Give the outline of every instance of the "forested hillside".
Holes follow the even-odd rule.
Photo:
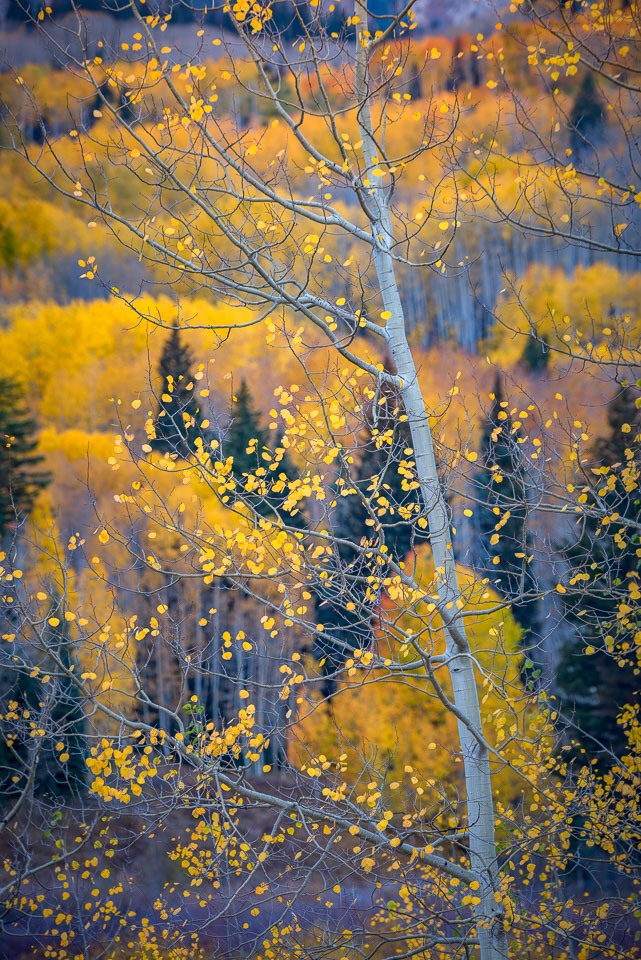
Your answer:
[[[443,958],[593,960],[639,957],[640,669],[641,257],[641,21],[635,3],[527,2],[419,6],[238,1],[221,9],[187,5],[7,6],[0,88],[0,882],[0,957],[94,960]]]

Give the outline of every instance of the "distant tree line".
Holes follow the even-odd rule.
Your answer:
[[[175,3],[170,0],[152,0],[139,8],[142,14],[157,12],[165,16],[170,14],[173,23],[196,23],[233,29],[233,22],[224,2],[209,4],[204,0],[181,0]],[[278,0],[272,6],[272,17],[285,38],[291,39],[302,35],[311,15],[308,0]],[[48,6],[52,8],[54,17],[74,12],[77,9],[88,12],[99,12],[118,18],[131,19],[130,4],[117,0],[105,3],[101,0],[84,0],[79,4],[72,4],[70,0],[53,0]],[[33,24],[39,11],[46,5],[36,0],[7,0],[4,9],[4,18],[9,21]],[[342,11],[327,11],[328,27],[339,31],[343,23]]]
[[[357,463],[337,474],[332,493],[338,503],[331,526],[339,556],[322,587],[315,588],[316,619],[323,625],[311,650],[324,676],[322,693],[330,698],[336,689],[336,674],[355,648],[368,648],[374,641],[381,597],[369,593],[363,573],[362,543],[383,544],[396,563],[404,563],[416,543],[411,517],[420,509],[408,425],[399,399],[390,389],[366,404]],[[244,670],[248,681],[271,660],[277,670],[278,652],[224,659],[226,638],[242,629],[254,643],[267,643],[259,623],[264,608],[251,594],[223,580],[207,590],[188,581],[145,574],[138,579],[137,592],[144,622],[160,599],[170,608],[174,633],[137,645],[138,668],[153,701],[143,718],[163,726],[162,707],[174,708],[177,697],[195,694],[205,718],[223,725],[232,721],[240,706],[236,701],[238,670]],[[576,749],[587,749],[607,763],[609,750],[621,750],[625,738],[616,717],[624,703],[638,703],[638,677],[617,668],[611,655],[618,608],[608,584],[640,579],[641,553],[638,534],[630,539],[635,547],[613,555],[613,539],[596,520],[587,520],[580,541],[567,552],[561,537],[557,546],[578,586],[563,598],[565,616],[572,625],[571,639],[562,646],[554,687],[573,726],[568,735]],[[540,605],[532,563],[532,522],[528,473],[501,377],[497,377],[483,432],[482,453],[474,481],[478,535],[472,555],[475,567],[508,602],[521,631],[525,657],[535,667]],[[167,336],[159,361],[154,450],[170,457],[189,458],[199,441],[217,441],[219,458],[233,458],[233,476],[242,492],[248,475],[265,474],[265,458],[276,466],[260,492],[240,494],[244,505],[257,515],[277,521],[295,470],[277,432],[270,441],[245,380],[232,397],[227,428],[203,435],[198,425],[200,411],[194,389],[191,354],[176,327]],[[84,708],[64,671],[44,662],[39,676],[19,670],[8,672],[0,687],[0,785],[10,799],[23,745],[2,736],[3,719],[22,713],[65,731],[65,761],[50,751],[37,759],[38,788],[57,796],[84,778]],[[0,531],[6,550],[50,479],[37,450],[37,425],[28,413],[23,392],[14,381],[0,379]],[[632,458],[630,438],[641,432],[641,392],[630,385],[616,392],[608,408],[608,433],[594,444],[592,453],[598,477],[593,496],[607,500],[620,523],[641,523],[640,498],[602,480],[612,466],[626,463],[631,472],[641,468]],[[75,661],[74,643],[62,600],[49,611],[48,624],[61,665],[71,668]],[[262,730],[274,743],[264,756],[277,764],[285,760],[285,744],[277,738],[283,704],[261,703]],[[588,566],[598,588],[585,602],[580,588],[582,573]],[[14,617],[5,596],[0,611],[4,635],[9,635]],[[287,521],[303,533],[311,521],[303,508]],[[204,607],[209,610],[209,625],[200,627]],[[636,643],[636,626],[629,624],[630,644]],[[54,678],[43,684],[43,673]]]

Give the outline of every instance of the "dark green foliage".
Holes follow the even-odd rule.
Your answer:
[[[530,372],[536,372],[544,370],[548,367],[549,359],[549,349],[536,337],[532,336],[528,336],[521,358],[521,362]]]
[[[151,441],[152,449],[165,453],[175,453],[184,458],[188,457],[194,448],[194,440],[201,434],[197,425],[198,406],[194,393],[194,386],[191,373],[191,367],[193,362],[189,348],[182,342],[179,329],[174,326],[164,345],[159,364],[158,373],[160,383],[158,407],[155,425],[156,438]]]
[[[37,441],[36,436],[37,424],[26,411],[23,390],[10,378],[0,378],[0,537],[30,513],[38,493],[50,482],[50,474],[38,468],[44,458],[36,453]]]
[[[584,69],[580,85],[570,112],[571,133],[570,138],[571,148],[577,157],[582,158],[586,153],[594,155],[598,145],[604,120],[604,103],[598,89],[594,74],[590,69]]]
[[[369,413],[360,447],[360,459],[354,484],[357,494],[346,498],[346,508],[341,524],[343,535],[357,544],[364,535],[386,545],[391,556],[397,562],[404,561],[413,545],[415,530],[414,524],[419,511],[418,484],[414,475],[414,462],[409,425],[404,416],[400,400],[392,391],[387,391]]]
[[[10,667],[4,664],[0,673],[0,797],[8,804],[23,790],[29,777],[30,763],[39,745],[30,736],[30,720],[41,713],[41,683],[30,675],[30,669],[20,669],[14,660]]]
[[[260,458],[262,453],[267,447],[267,433],[261,426],[259,416],[254,409],[249,389],[243,379],[238,394],[233,398],[230,425],[223,443],[223,453],[225,458],[233,457],[233,471],[235,478],[241,478],[249,473],[255,474],[257,468],[263,465]]]
[[[324,562],[329,577],[313,589],[316,605],[317,619],[324,629],[315,635],[313,645],[313,655],[321,666],[324,678],[322,690],[324,696],[331,696],[336,686],[334,674],[357,648],[367,649],[372,643],[372,623],[375,616],[376,603],[365,592],[362,575],[368,576],[370,572],[367,563],[357,550],[344,546],[337,547],[337,557],[327,558]],[[338,538],[347,534],[341,530],[339,521],[334,523],[334,533]]]
[[[52,609],[51,616],[61,620],[57,626],[49,626],[45,644],[52,654],[41,662],[39,674],[35,675],[30,657],[21,658],[19,642],[16,647],[17,658],[3,667],[0,695],[0,792],[9,801],[23,789],[28,778],[30,767],[34,766],[33,787],[40,795],[48,797],[68,796],[84,788],[85,776],[85,718],[82,700],[74,683],[57,664],[56,657],[67,670],[73,666],[73,646],[68,631],[68,625],[57,610]],[[42,738],[31,737],[34,727],[44,730]],[[46,683],[39,678],[49,676]],[[63,761],[59,758],[66,755],[68,759]]]
[[[492,586],[510,601],[514,618],[525,632],[524,641],[536,620],[536,604],[524,601],[524,597],[534,586],[527,559],[530,555],[531,547],[528,525],[528,505],[527,482],[518,443],[518,433],[514,432],[507,402],[504,398],[501,380],[497,375],[492,400],[492,406],[485,425],[482,443],[483,458],[481,466],[475,477],[475,495],[481,502],[476,508],[480,541],[477,552],[479,566],[490,579]],[[490,543],[495,534],[499,534],[496,543]]]
[[[277,436],[273,445],[268,443],[268,432],[261,426],[259,414],[255,410],[249,389],[243,379],[237,395],[234,397],[229,428],[221,446],[224,458],[233,458],[233,475],[236,482],[239,499],[248,504],[261,516],[274,519],[280,516],[286,525],[302,529],[305,525],[305,518],[299,509],[283,510],[283,505],[287,498],[290,483],[298,475],[282,443],[282,436]],[[246,490],[249,475],[257,478],[258,483],[253,490]]]
[[[334,673],[355,649],[368,647],[372,641],[372,627],[380,597],[380,590],[367,588],[367,578],[375,572],[375,565],[362,550],[363,545],[386,546],[392,559],[397,563],[405,560],[417,540],[417,530],[414,525],[419,512],[419,498],[409,427],[398,396],[392,389],[386,389],[368,412],[360,448],[360,458],[353,476],[339,479],[336,485],[337,504],[333,516],[333,532],[338,541],[329,581],[316,590],[317,618],[323,624],[325,636],[317,635],[314,645],[315,656],[322,662],[325,675]],[[333,681],[327,678],[324,693],[329,696],[335,687]],[[345,497],[340,494],[348,489],[354,491]],[[353,604],[353,609],[347,609],[347,603]]]
[[[85,738],[86,722],[82,699],[76,686],[71,677],[52,665],[52,672],[56,679],[47,688],[45,695],[45,707],[50,713],[50,721],[55,741],[64,743],[64,751],[70,758],[62,765],[57,756],[60,751],[55,751],[46,756],[46,776],[45,787],[55,794],[64,794],[76,791],[84,785],[86,770],[85,760],[86,750]],[[47,645],[59,658],[64,669],[69,670],[75,666],[72,641],[69,635],[69,625],[60,612],[55,615],[62,620],[57,627],[51,626]]]
[[[633,636],[638,626],[635,622],[618,619],[619,605],[626,597],[630,583],[638,577],[641,553],[638,531],[627,524],[641,522],[641,494],[632,475],[640,466],[639,448],[641,415],[637,405],[640,395],[638,390],[628,387],[617,392],[608,409],[608,434],[596,443],[594,450],[595,467],[615,468],[601,475],[587,506],[599,502],[608,515],[618,513],[617,523],[602,524],[597,517],[585,516],[580,541],[565,552],[569,566],[568,589],[564,599],[567,618],[576,626],[575,637],[564,646],[557,672],[557,686],[566,714],[578,728],[569,732],[589,755],[609,764],[608,749],[620,756],[626,750],[626,739],[617,718],[625,704],[641,704],[641,685],[635,657],[627,658],[623,652],[626,644],[635,645]],[[590,655],[585,653],[587,646],[596,651]],[[602,750],[593,738],[607,749]]]

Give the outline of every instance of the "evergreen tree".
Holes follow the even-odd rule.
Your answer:
[[[503,393],[501,378],[497,374],[492,400],[492,406],[485,424],[482,443],[483,456],[482,464],[475,477],[475,495],[482,503],[476,508],[479,534],[478,566],[490,577],[492,585],[507,599],[511,601],[514,618],[524,631],[525,642],[536,618],[536,605],[520,598],[534,586],[527,561],[531,549],[530,536],[527,527],[527,487],[517,438]]]
[[[5,666],[0,672],[0,796],[3,802],[10,804],[24,788],[29,774],[30,763],[35,762],[35,751],[40,746],[30,735],[31,731],[30,722],[41,713],[41,682],[31,675],[30,667],[20,667],[14,662],[9,666]]]
[[[454,41],[452,53],[452,59],[450,73],[447,83],[447,89],[451,91],[459,91],[465,83],[466,79],[464,62],[464,55],[463,44],[461,38],[457,37]]]
[[[322,688],[323,696],[330,697],[335,690],[336,682],[333,675],[352,654],[355,648],[367,649],[372,642],[372,623],[376,605],[366,596],[361,576],[368,563],[359,548],[372,538],[372,527],[364,526],[358,531],[353,520],[352,509],[357,509],[355,496],[337,499],[337,507],[333,511],[332,530],[337,542],[334,547],[334,555],[324,557],[321,562],[328,576],[313,588],[313,593],[316,605],[316,619],[324,629],[314,635],[313,653],[322,670],[324,678]]]
[[[595,155],[604,121],[604,103],[598,89],[594,74],[591,70],[585,68],[570,114],[571,131],[570,140],[571,147],[577,158],[582,159],[586,153]]]
[[[401,400],[392,388],[386,388],[379,399],[369,410],[360,449],[360,458],[354,485],[359,495],[352,495],[344,501],[347,507],[341,520],[342,534],[357,544],[365,533],[369,538],[374,531],[371,524],[372,514],[378,517],[379,524],[376,539],[387,546],[390,556],[397,562],[404,561],[413,544],[414,532],[413,520],[419,512],[418,483],[414,475],[414,460],[408,421],[404,420]],[[365,499],[371,501],[368,509]]]
[[[152,448],[163,453],[175,453],[186,459],[194,448],[194,441],[200,433],[197,423],[198,405],[194,394],[191,370],[193,361],[189,348],[183,344],[178,327],[174,327],[165,342],[159,362],[158,373],[161,383],[160,396],[155,425],[156,437],[151,442]]]
[[[641,704],[641,691],[634,658],[630,661],[622,653],[627,645],[633,650],[637,624],[618,618],[619,604],[626,599],[629,584],[637,579],[640,563],[639,536],[626,522],[641,523],[641,495],[636,485],[636,477],[640,468],[641,414],[638,407],[641,400],[638,390],[627,386],[612,399],[608,411],[608,434],[596,443],[594,449],[595,469],[605,469],[592,496],[610,515],[619,514],[616,523],[601,523],[594,517],[585,517],[581,540],[566,553],[570,569],[569,588],[563,599],[567,617],[576,627],[576,635],[564,647],[557,671],[557,688],[566,714],[577,728],[570,734],[589,754],[608,764],[608,757],[596,744],[594,738],[620,756],[627,742],[617,717],[626,704]]]
[[[37,424],[26,411],[23,392],[16,382],[8,378],[0,378],[0,538],[15,524],[29,514],[40,490],[47,486],[50,481],[50,474],[38,468],[44,457],[35,453],[37,442],[36,436]]]
[[[59,675],[53,687],[47,686],[47,695],[50,699],[49,703],[45,702],[45,708],[49,707],[54,740],[64,743],[63,755],[69,756],[61,765],[59,754],[63,751],[50,751],[44,756],[43,787],[55,795],[75,792],[84,785],[86,770],[85,760],[86,752],[85,746],[86,720],[81,697],[72,679],[65,675]],[[51,626],[47,646],[55,652],[66,670],[74,666],[73,643],[69,635],[69,623],[62,618],[57,626]],[[56,620],[61,617],[52,610]]]
[[[408,423],[403,418],[401,399],[392,388],[386,387],[378,401],[371,406],[367,413],[360,449],[360,458],[353,478],[338,481],[336,489],[337,505],[333,520],[333,531],[339,542],[336,548],[337,560],[330,564],[329,577],[316,592],[317,615],[324,628],[324,635],[317,634],[314,645],[315,656],[321,662],[326,676],[336,671],[355,648],[366,648],[372,642],[372,626],[379,600],[367,594],[363,581],[363,571],[368,562],[359,548],[368,542],[386,546],[394,562],[403,562],[412,548],[416,534],[412,521],[419,512],[418,484],[414,475],[414,462]],[[332,694],[335,684],[327,677],[324,687],[325,696]],[[339,496],[344,485],[356,491],[347,496]]]
[[[520,362],[531,372],[535,373],[547,369],[550,355],[548,346],[541,342],[539,338],[530,335],[527,339],[525,346],[521,355]]]
[[[261,516],[275,518],[279,513],[288,495],[289,483],[298,475],[282,443],[282,435],[277,436],[273,448],[268,442],[268,432],[261,426],[259,414],[255,410],[247,383],[243,379],[238,394],[234,397],[230,425],[222,444],[223,457],[233,457],[233,476],[236,481],[240,499],[250,504]],[[301,529],[306,525],[303,513],[299,510],[295,512],[283,512],[282,517],[286,524]],[[252,492],[246,490],[248,475],[258,478],[259,483]]]
[[[261,453],[267,449],[267,433],[261,426],[259,415],[255,410],[250,392],[245,380],[243,378],[238,394],[234,396],[229,428],[223,443],[224,457],[233,457],[233,473],[239,482],[250,473],[255,474],[256,470],[265,464],[261,461]]]
[[[9,799],[23,788],[29,763],[35,764],[34,787],[42,796],[53,797],[75,793],[83,787],[86,772],[85,761],[85,716],[81,698],[75,685],[69,677],[60,674],[57,664],[50,658],[44,658],[41,664],[40,676],[47,674],[52,678],[45,684],[34,674],[30,651],[25,651],[24,662],[20,664],[20,656],[1,672],[0,689],[0,793]],[[68,622],[63,620],[55,626],[49,624],[46,645],[68,669],[73,663],[73,644],[69,636]],[[33,723],[45,730],[43,740],[37,742],[31,737]],[[54,604],[49,620],[61,618]]]

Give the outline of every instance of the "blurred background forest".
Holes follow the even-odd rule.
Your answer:
[[[73,659],[74,606],[101,630],[118,634],[132,618],[156,625],[163,643],[138,636],[135,657],[156,702],[173,707],[195,697],[215,723],[230,723],[243,708],[241,684],[256,686],[257,726],[271,741],[253,765],[257,780],[303,759],[293,738],[279,734],[287,705],[260,700],[260,688],[296,653],[320,677],[342,665],[337,641],[358,629],[322,594],[313,599],[337,645],[318,645],[292,630],[285,648],[270,653],[266,609],[252,593],[187,580],[173,580],[132,569],[118,575],[126,593],[115,598],[110,573],[125,566],[124,553],[104,554],[106,527],[128,535],[120,509],[124,487],[140,481],[120,455],[125,447],[139,457],[194,451],[195,434],[175,423],[171,410],[199,411],[207,433],[240,477],[262,460],[294,477],[297,455],[282,448],[281,396],[308,391],[315,376],[330,393],[339,382],[322,350],[316,350],[305,374],[282,334],[260,325],[244,328],[249,308],[217,303],[208,291],[184,286],[159,262],[152,271],[139,253],[75,202],[83,189],[70,182],[68,199],[9,148],[0,153],[0,434],[12,438],[1,458],[0,529],[5,552],[17,548],[19,565],[47,577],[62,557],[70,574],[62,601],[49,622]],[[633,364],[623,386],[608,364],[590,377],[576,356],[585,341],[610,357],[615,337],[641,337],[641,276],[634,253],[641,239],[639,203],[633,203],[616,250],[607,241],[613,227],[610,206],[593,201],[587,213],[592,243],[573,245],[520,230],[490,210],[462,175],[456,196],[443,186],[433,240],[448,230],[447,210],[457,223],[444,263],[426,271],[399,268],[403,301],[423,394],[433,416],[455,534],[454,548],[465,577],[486,576],[490,592],[478,597],[477,645],[500,626],[522,665],[509,680],[521,690],[545,686],[572,717],[571,750],[601,757],[620,749],[624,735],[617,719],[624,704],[639,702],[638,677],[599,654],[577,666],[590,633],[576,613],[582,598],[554,590],[560,576],[585,559],[568,553],[570,522],[535,508],[512,512],[507,543],[492,536],[500,510],[484,471],[504,466],[524,505],[544,480],[536,458],[516,463],[512,440],[534,420],[546,422],[548,447],[576,435],[601,465],[624,461],[628,429],[641,429],[639,370]],[[408,97],[417,110],[431,97],[450,111],[462,104],[458,128],[472,159],[485,134],[496,136],[506,160],[495,168],[494,189],[500,205],[516,203],[513,159],[539,164],[544,155],[519,114],[536,116],[539,129],[553,126],[559,108],[568,120],[555,142],[574,164],[627,184],[635,181],[634,158],[609,110],[611,94],[602,78],[583,66],[559,78],[554,95],[523,56],[534,39],[530,22],[483,4],[432,4],[424,2],[400,93],[390,86],[389,99]],[[95,135],[95,152],[88,161],[97,179],[113,159],[100,151],[114,118],[104,115],[82,78],[60,68],[14,0],[5,0],[0,42],[13,50],[13,67],[0,74],[0,109],[17,124],[28,153],[36,155],[46,135],[54,140],[62,165],[74,166],[78,130]],[[358,688],[337,701],[336,715],[321,707],[304,720],[306,742],[329,754],[337,748],[333,720],[354,743],[364,734],[394,755],[399,774],[418,761],[423,743],[433,741],[433,766],[421,774],[457,783],[451,760],[456,721],[423,710],[410,685],[394,690]],[[286,148],[295,188],[303,192],[316,169],[267,110],[262,114],[233,78],[224,44],[211,45],[228,27],[223,11],[205,11],[202,38],[216,76],[214,110],[255,143],[256,161],[266,168]],[[80,703],[70,721],[65,774],[55,754],[40,764],[41,790],[64,800],[70,769],[85,777],[87,725]],[[97,55],[106,35],[122,49],[112,68],[134,83],[137,68],[127,53],[135,27],[98,4],[84,4],[90,16],[89,47]],[[422,180],[437,181],[442,158],[436,150],[408,163],[394,202],[418,222],[431,214],[418,197]],[[508,611],[492,612],[493,601],[515,595],[514,543],[531,555],[532,602],[515,601]],[[109,185],[122,207],[134,210],[146,188],[142,171],[123,163]],[[175,56],[190,43],[201,11],[177,7],[165,37]],[[363,484],[378,469],[374,427],[366,424],[356,440],[356,471]],[[355,249],[325,237],[324,261],[359,270]],[[402,112],[388,133],[397,154],[412,135],[412,112]],[[355,506],[338,514],[337,530],[349,540],[364,521]],[[447,466],[460,445],[472,446],[475,465],[462,477]],[[192,507],[212,522],[227,523],[224,505],[214,496]],[[298,515],[301,531],[319,521],[318,504],[302,498]],[[514,99],[500,101],[494,67],[500,53]],[[415,735],[395,744],[395,719],[413,715]],[[43,690],[32,676],[18,693],[23,703],[37,702]],[[9,790],[13,760],[0,744],[0,781]],[[363,350],[377,362],[388,361],[375,338],[362,334]],[[496,787],[507,805],[520,789],[506,774]],[[190,649],[199,665],[185,684],[181,656]],[[105,82],[105,90],[126,117],[132,104]],[[412,545],[401,525],[393,547],[401,559]],[[429,578],[429,551],[419,543],[416,564]],[[602,598],[600,615],[616,617],[618,598]],[[282,19],[295,43],[297,31],[283,3]],[[0,687],[3,714],[17,695]],[[337,275],[334,298],[350,296]],[[496,706],[491,696],[483,709],[488,723]],[[638,141],[638,118],[631,117],[631,138]],[[58,1],[53,10],[64,20],[68,7]],[[34,90],[38,111],[21,94]],[[163,715],[143,717],[163,729]],[[160,876],[169,868],[153,853]],[[638,499],[628,509],[639,517]],[[211,323],[227,328],[212,335]],[[327,678],[324,694],[338,681]]]

